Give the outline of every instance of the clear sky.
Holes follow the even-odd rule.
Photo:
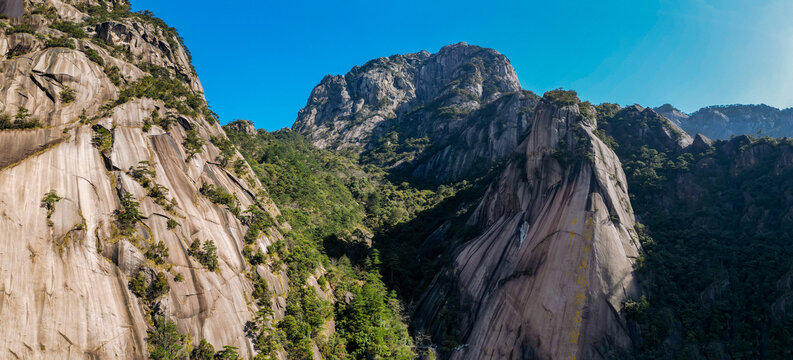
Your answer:
[[[238,118],[253,120],[258,127],[273,130],[291,126],[314,86],[327,74],[343,74],[356,65],[378,57],[424,50],[435,52],[443,46],[461,41],[498,50],[510,59],[524,88],[539,93],[559,87],[577,90],[581,98],[595,103],[610,102],[656,106],[669,102],[688,113],[707,105],[741,103],[764,103],[778,107],[793,107],[793,1],[787,0],[602,0],[598,1],[534,0],[379,1],[165,0],[132,0],[134,10],[148,9],[179,30],[190,50],[210,103],[224,124]]]

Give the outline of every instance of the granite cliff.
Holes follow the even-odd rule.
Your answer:
[[[399,167],[417,178],[438,182],[461,180],[473,170],[486,171],[495,162],[506,157],[522,139],[539,97],[528,91],[522,90],[514,70],[506,57],[493,50],[460,43],[444,47],[436,54],[421,52],[376,59],[341,76],[327,76],[313,90],[306,105],[299,113],[293,129],[303,134],[318,147],[362,153],[367,162],[388,168]]]
[[[633,275],[633,265],[641,250],[634,227],[634,219],[628,195],[627,184],[619,159],[595,134],[597,123],[594,106],[579,102],[575,95],[561,91],[548,93],[536,108],[530,133],[517,148],[503,172],[490,187],[467,222],[482,225],[483,233],[456,249],[452,266],[424,296],[417,313],[417,327],[436,334],[446,332],[447,323],[437,317],[451,299],[460,299],[458,325],[462,331],[462,345],[449,355],[455,359],[501,358],[505,359],[610,358],[630,347],[632,343],[626,320],[620,312],[623,301],[640,293]],[[569,102],[558,102],[552,95],[573,96]]]
[[[146,358],[152,348],[152,332],[166,320],[174,321],[180,333],[189,336],[186,347],[205,339],[217,348],[233,345],[242,356],[250,357],[256,352],[244,329],[260,307],[273,308],[275,317],[284,312],[276,297],[260,306],[251,297],[254,278],[263,278],[274,292],[284,295],[285,283],[267,263],[253,267],[242,254],[245,245],[264,250],[281,236],[275,224],[245,243],[252,217],[246,210],[258,209],[259,217],[276,218],[279,213],[247,166],[234,171],[222,165],[240,156],[217,146],[226,137],[204,99],[201,85],[174,30],[149,15],[130,13],[126,1],[69,1],[29,1],[24,18],[0,21],[5,30],[0,37],[0,123],[0,250],[0,327],[4,329],[0,345],[1,358]],[[199,240],[198,250],[190,245]]]
[[[179,358],[217,355],[282,359],[365,358],[535,359],[692,358],[787,358],[793,355],[793,254],[790,249],[793,196],[793,144],[790,140],[741,135],[727,141],[711,140],[744,133],[786,136],[788,111],[762,106],[708,107],[688,116],[668,104],[655,109],[582,102],[573,91],[551,90],[540,97],[522,88],[508,59],[494,50],[458,43],[438,50],[375,59],[342,75],[325,77],[313,90],[292,128],[269,133],[244,120],[220,128],[178,33],[148,12],[132,13],[126,0],[28,0],[24,17],[0,21],[0,222],[0,358]]]

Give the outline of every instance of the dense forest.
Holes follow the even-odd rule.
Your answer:
[[[648,295],[626,303],[623,311],[639,325],[640,342],[636,354],[636,359],[724,359],[785,359],[793,357],[793,314],[790,301],[793,258],[790,209],[793,204],[793,167],[789,162],[793,147],[793,140],[741,136],[709,145],[695,144],[680,151],[658,143],[648,145],[636,140],[634,128],[644,125],[653,128],[665,127],[665,120],[657,116],[627,116],[625,112],[617,113],[614,104],[599,105],[599,125],[610,138],[628,177],[631,201],[642,226],[637,227],[645,253],[637,265]]]
[[[406,307],[443,263],[440,243],[419,256],[420,242],[442,222],[448,219],[459,219],[465,210],[455,211],[465,200],[471,201],[483,186],[466,181],[454,184],[431,187],[396,180],[378,167],[361,165],[354,156],[315,148],[298,133],[286,129],[270,133],[260,130],[255,136],[226,125],[229,140],[238,147],[282,212],[282,221],[288,222],[293,229],[285,234],[285,243],[272,246],[273,256],[287,265],[290,284],[287,317],[279,323],[275,338],[262,339],[262,348],[274,348],[280,337],[285,340],[290,358],[310,358],[309,340],[319,341],[321,353],[329,358],[414,358],[414,341],[407,332]],[[331,302],[319,300],[304,280],[311,274],[320,274],[318,283],[330,290]],[[336,331],[330,338],[321,339],[322,326],[332,320]],[[415,260],[421,258],[428,263],[416,268]]]

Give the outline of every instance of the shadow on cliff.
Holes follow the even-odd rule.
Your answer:
[[[376,233],[372,241],[372,249],[378,251],[381,262],[381,271],[384,281],[390,288],[395,290],[403,302],[409,306],[415,303],[435,277],[451,260],[455,249],[459,244],[476,236],[481,230],[478,226],[466,224],[470,212],[475,209],[491,181],[492,175],[475,181],[472,186],[449,197],[432,207],[417,214],[413,219],[382,230]]]

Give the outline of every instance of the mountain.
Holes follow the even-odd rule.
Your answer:
[[[448,331],[436,325],[444,320],[436,318],[450,296],[444,294],[459,292],[461,312],[457,324],[463,331],[463,347],[451,355],[452,359],[481,359],[570,358],[607,359],[629,348],[632,342],[625,319],[619,310],[625,300],[639,296],[639,287],[633,276],[633,265],[641,251],[636,233],[624,175],[618,157],[594,134],[597,127],[594,107],[577,99],[574,93],[558,91],[547,93],[536,109],[530,133],[518,147],[503,172],[490,187],[468,221],[483,224],[482,234],[466,243],[457,251],[445,280],[436,282],[426,295],[417,312],[418,329],[428,327],[431,332]],[[554,98],[563,96],[570,100],[560,101]]]
[[[789,140],[738,136],[729,141],[713,141],[703,134],[690,135],[685,131],[704,111],[689,116],[668,105],[653,109],[636,105],[625,107],[606,103],[595,106],[579,100],[572,91],[550,91],[527,113],[527,126],[515,137],[521,140],[507,156],[493,162],[488,172],[450,166],[445,160],[424,166],[430,146],[415,151],[394,163],[367,156],[383,146],[382,135],[369,135],[368,140],[333,152],[351,155],[363,173],[383,172],[402,182],[405,191],[428,188],[419,169],[431,168],[441,174],[428,189],[441,192],[438,183],[458,184],[452,179],[466,179],[460,191],[394,225],[373,229],[372,248],[391,257],[381,265],[384,279],[407,304],[418,349],[441,358],[463,359],[494,358],[674,358],[783,358],[790,355],[789,277],[793,264],[787,255],[789,191],[793,177],[789,174],[790,144]],[[589,233],[579,218],[592,216],[591,242],[572,242],[565,236]],[[497,108],[481,121],[496,126],[512,115]],[[596,256],[589,260],[574,250],[597,248]],[[309,139],[317,139],[311,128],[295,127]],[[422,123],[444,122],[440,116],[426,117]],[[506,94],[490,103],[494,105],[515,95]],[[452,168],[465,175],[447,177]],[[391,122],[402,122],[406,115],[397,115]],[[574,293],[580,279],[583,293]],[[394,145],[399,137],[392,137],[386,145]],[[452,142],[449,152],[459,151]],[[563,338],[575,334],[575,342]]]
[[[665,104],[661,106],[653,109],[653,110],[670,120],[677,125],[681,126],[689,119],[689,115],[672,106],[671,104]]]
[[[24,18],[0,21],[5,30],[0,35],[0,181],[0,294],[1,353],[7,358],[139,358],[188,354],[192,346],[207,348],[206,342],[250,358],[256,351],[246,335],[246,325],[256,319],[258,310],[267,309],[266,319],[283,317],[287,283],[271,260],[254,266],[245,254],[266,251],[267,247],[282,238],[279,211],[244,161],[233,169],[229,166],[241,157],[228,141],[205,101],[202,88],[176,31],[148,13],[131,13],[126,1],[32,1]],[[257,294],[255,288],[270,288],[267,296]]]
[[[634,357],[646,359],[685,358],[710,358],[723,359],[741,357],[764,359],[788,358],[793,352],[789,334],[793,333],[789,280],[793,266],[789,256],[791,204],[790,190],[793,186],[793,143],[788,139],[755,138],[744,135],[725,141],[711,141],[699,134],[687,147],[639,143],[635,141],[636,133],[624,130],[630,128],[622,124],[613,127],[603,134],[613,139],[629,184],[631,201],[637,218],[643,223],[637,227],[643,252],[637,263],[637,276],[646,292],[646,300],[627,304],[622,308],[630,320],[638,324],[641,341],[634,351]],[[602,123],[635,122],[642,120],[621,112],[602,111]]]
[[[316,147],[357,152],[368,163],[387,168],[397,167],[416,178],[435,182],[458,181],[473,169],[481,174],[497,161],[507,156],[521,140],[538,99],[535,94],[521,89],[515,72],[506,57],[493,50],[460,43],[444,47],[436,54],[422,52],[376,59],[341,76],[327,76],[314,88],[306,105],[300,112],[292,129],[305,135]]]
[[[0,357],[30,359],[70,358],[237,359],[570,359],[784,359],[793,357],[793,233],[793,140],[740,134],[724,141],[718,131],[785,130],[787,111],[763,106],[709,107],[689,116],[667,105],[655,109],[583,102],[573,90],[551,90],[540,96],[522,88],[507,58],[495,51],[462,43],[445,47],[435,54],[422,52],[376,59],[341,76],[327,76],[315,88],[292,128],[267,133],[245,119],[219,126],[178,32],[148,12],[132,13],[126,0],[33,0],[21,19],[0,19],[0,265]],[[705,134],[686,133],[699,124]]]
[[[793,137],[793,109],[785,109],[781,110],[767,105],[724,105],[704,107],[690,115],[685,114],[667,104],[654,109],[674,122],[688,132],[692,134],[700,133],[714,139],[728,139],[733,136],[744,135],[754,135],[776,137]]]

